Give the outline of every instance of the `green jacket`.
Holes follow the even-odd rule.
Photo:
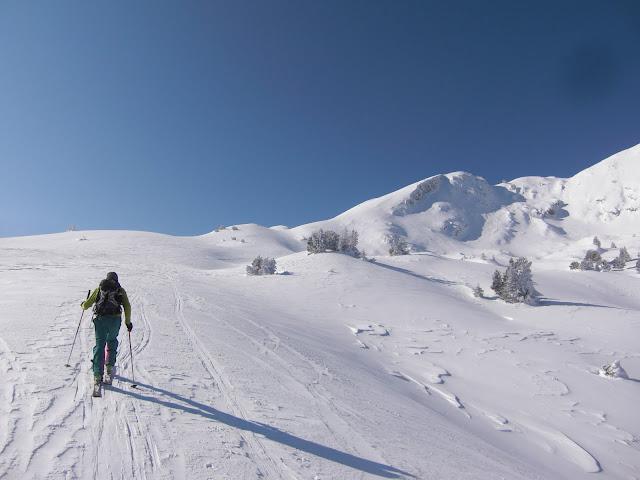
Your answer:
[[[125,324],[131,324],[131,306],[127,295],[125,290],[121,286],[121,292],[123,296],[123,302],[122,304],[124,308],[125,318]],[[86,310],[92,307],[96,301],[100,290],[99,287],[92,291],[88,299],[81,303],[81,307]]]

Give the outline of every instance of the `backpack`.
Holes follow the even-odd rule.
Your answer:
[[[100,282],[98,296],[94,308],[94,314],[99,316],[104,315],[119,315],[121,312],[121,307],[123,300],[122,289],[119,283],[113,280],[105,279]]]

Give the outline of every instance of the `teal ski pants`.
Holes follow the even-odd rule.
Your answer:
[[[93,351],[93,368],[94,376],[103,376],[105,363],[111,366],[115,365],[118,343],[118,335],[121,324],[121,315],[104,315],[102,316],[96,316],[93,321],[95,329],[96,344]],[[107,350],[105,362],[105,346]]]

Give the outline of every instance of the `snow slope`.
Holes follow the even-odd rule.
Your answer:
[[[263,478],[356,479],[360,478],[499,479],[640,478],[640,418],[636,413],[640,390],[640,321],[639,274],[633,270],[605,273],[568,271],[568,260],[584,253],[594,234],[624,242],[633,254],[640,246],[628,224],[634,222],[633,199],[640,186],[632,167],[638,159],[637,146],[570,179],[521,179],[494,187],[467,173],[440,175],[361,205],[329,221],[290,229],[244,225],[198,237],[180,237],[138,232],[89,231],[0,240],[0,479],[119,478],[184,479]],[[117,270],[133,304],[133,365],[139,389],[130,388],[132,361],[125,329],[120,335],[119,376],[101,400],[90,398],[92,325],[85,314],[69,369],[64,366],[80,316],[79,303],[109,270]],[[406,236],[420,252],[404,257],[377,256],[374,264],[336,254],[306,255],[302,238],[315,228],[358,227],[365,248],[374,252],[389,233]],[[493,270],[515,252],[535,252],[534,278],[545,297],[540,306],[510,305],[491,297],[489,286]],[[281,274],[269,277],[246,277],[243,267],[257,254],[276,256]],[[599,366],[620,359],[629,379],[599,377]],[[475,299],[470,290],[479,283],[489,298]],[[546,212],[557,199],[565,202],[564,212]],[[584,180],[603,176],[619,176],[614,183]],[[591,198],[604,209],[588,215]],[[458,227],[442,230],[442,225],[455,217]],[[606,216],[614,204],[621,214]]]
[[[604,240],[624,242],[640,230],[640,144],[610,157],[568,179],[549,177],[525,177],[494,186],[489,185],[484,179],[465,172],[457,172],[431,177],[379,198],[367,201],[330,220],[309,224],[291,230],[299,239],[319,228],[339,230],[354,228],[360,232],[361,244],[366,251],[373,254],[386,254],[388,249],[387,238],[396,235],[405,238],[413,247],[414,251],[428,251],[440,254],[483,251],[489,254],[504,252],[529,255],[535,258],[546,258],[549,254],[565,252],[565,246],[583,240],[590,242],[595,234]],[[558,202],[563,206],[553,206]]]

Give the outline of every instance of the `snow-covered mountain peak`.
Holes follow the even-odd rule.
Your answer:
[[[463,171],[435,175],[383,196],[369,200],[348,210],[333,219],[302,226],[293,230],[306,235],[316,228],[344,229],[353,227],[359,231],[362,245],[371,253],[385,253],[390,237],[401,236],[417,250],[427,250],[443,253],[479,247],[485,250],[504,250],[507,243],[509,252],[527,254],[534,245],[548,244],[546,251],[556,250],[551,244],[601,235],[612,239],[637,232],[640,228],[640,144],[608,158],[568,179],[553,177],[524,177],[492,186],[482,177]]]
[[[586,223],[600,227],[605,226],[611,233],[629,233],[637,231],[640,227],[640,144],[610,157],[568,179],[564,191],[564,200],[567,204],[570,214]]]
[[[459,172],[436,175],[418,183],[408,196],[392,209],[393,215],[404,216],[423,212],[430,209],[436,203],[440,204],[445,203],[451,207],[455,206],[466,210],[485,213],[496,210],[504,205],[523,200],[520,196],[509,191],[501,186],[492,186],[483,178],[467,172]]]
[[[620,182],[633,183],[636,187],[640,185],[640,143],[630,148],[617,153],[582,171],[577,174],[570,179],[573,182],[587,182],[592,179],[596,179],[598,183],[607,182],[616,183]]]

